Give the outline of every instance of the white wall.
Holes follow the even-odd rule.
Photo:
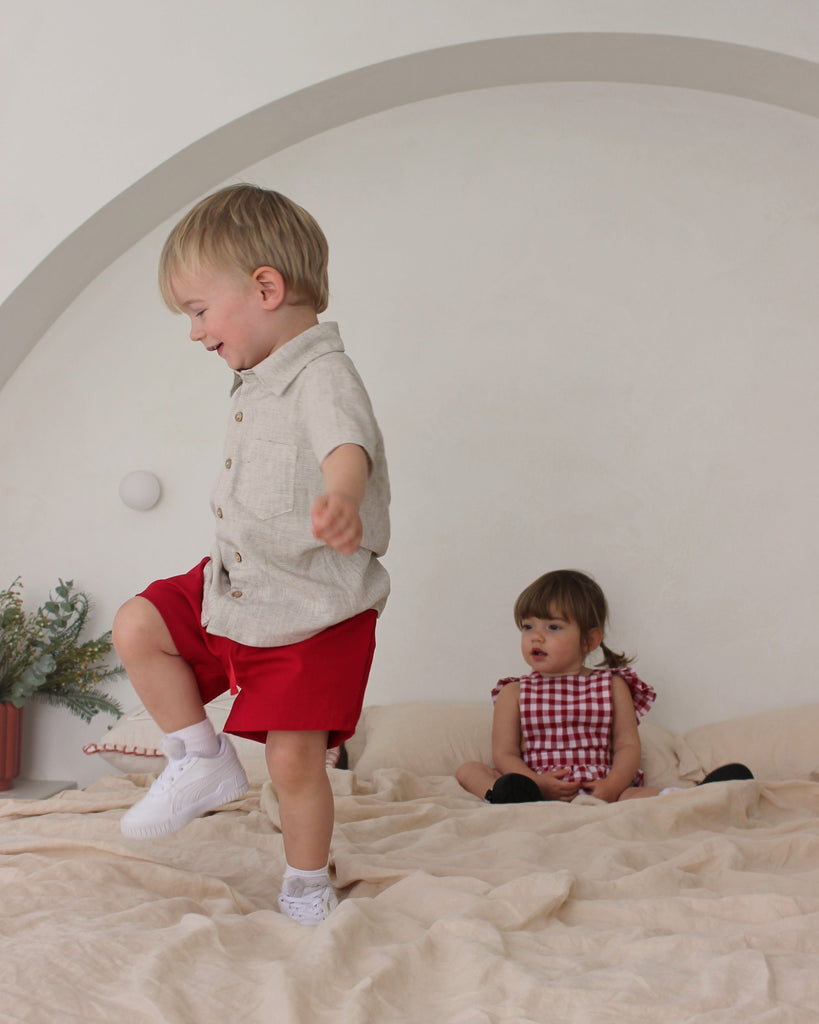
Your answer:
[[[819,123],[813,118],[749,101],[678,89],[585,84],[517,86],[455,95],[389,111],[305,141],[236,176],[282,189],[314,212],[330,239],[332,303],[327,317],[339,320],[350,351],[369,386],[388,445],[394,493],[394,538],[387,560],[395,588],[382,621],[369,701],[423,698],[485,699],[496,678],[522,669],[510,609],[517,592],[541,571],[566,565],[587,569],[604,585],[614,611],[610,641],[638,654],[638,666],[661,693],[653,719],[676,730],[739,713],[812,701],[817,555],[812,539],[819,503],[814,445],[817,423],[816,289]],[[219,456],[229,382],[222,367],[186,339],[185,324],[163,311],[155,291],[155,263],[168,223],[117,259],[67,310],[0,393],[0,475],[5,484],[0,566],[4,580],[22,572],[32,602],[61,576],[72,576],[97,598],[95,627],[105,628],[119,603],[152,578],[187,569],[209,543],[207,495]],[[77,751],[105,726],[85,728],[54,709],[32,707],[27,774],[89,779],[104,769]],[[163,501],[149,514],[130,513],[116,497],[120,476],[133,468],[152,468],[164,483]]]
[[[544,33],[647,33],[727,42],[812,60],[819,56],[819,21],[813,4],[791,0],[606,0],[347,0],[229,0],[143,0],[138,4],[113,3],[109,0],[0,0],[3,30],[0,36],[0,135],[5,143],[0,169],[0,219],[6,244],[0,254],[0,301],[57,245],[103,206],[175,153],[235,118],[314,83],[401,56],[472,41]]]

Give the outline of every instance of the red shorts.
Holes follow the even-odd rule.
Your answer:
[[[328,746],[334,747],[354,733],[361,711],[375,645],[376,610],[368,610],[297,643],[275,647],[250,647],[224,637],[210,635],[201,624],[204,561],[186,574],[154,582],[140,594],[158,609],[179,653],[195,673],[203,703],[207,703],[227,690],[238,693],[224,728],[226,732],[265,743],[267,731],[329,731]]]

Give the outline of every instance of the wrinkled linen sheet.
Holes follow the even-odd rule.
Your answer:
[[[152,780],[146,776],[110,776],[84,791],[67,792],[45,801],[0,800],[0,1020],[41,1024],[118,1021],[192,1024],[219,1021],[309,1024],[535,1022],[806,1022],[819,1021],[819,782],[733,782],[618,804],[486,806],[445,777],[420,778],[397,769],[382,770],[367,784],[348,772],[331,771],[338,806],[332,864],[344,900],[324,925],[307,929],[279,915],[276,903],[284,862],[275,795],[260,768],[246,797],[162,840],[138,842],[121,837],[118,818]]]

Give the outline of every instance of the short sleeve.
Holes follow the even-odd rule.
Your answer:
[[[357,444],[365,450],[372,466],[378,458],[381,438],[368,394],[354,367],[345,354],[333,352],[313,361],[302,373],[300,399],[304,407],[304,417],[314,454],[319,464],[337,447],[346,443]]]
[[[636,715],[638,719],[645,715],[654,704],[657,695],[654,689],[639,678],[634,670],[628,667],[612,669],[612,674],[620,676],[628,685],[632,698]]]
[[[520,677],[505,677],[507,678],[500,679],[491,692],[492,700],[494,704],[502,689],[507,685],[511,683],[516,683],[520,682]]]

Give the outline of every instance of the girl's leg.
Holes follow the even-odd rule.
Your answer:
[[[270,731],[267,736],[266,759],[271,778],[278,797],[286,859],[289,866],[307,871],[313,871],[325,868],[328,864],[334,819],[333,794],[326,768],[327,732],[317,731],[302,732],[284,731]]]
[[[483,799],[487,791],[492,788],[495,782],[500,776],[500,772],[479,762],[467,762],[459,767],[454,775],[461,786],[471,793]]]
[[[191,668],[180,656],[162,617],[154,605],[144,597],[134,597],[125,603],[116,615],[113,627],[113,640],[115,649],[133,686],[152,718],[165,733],[175,732],[203,721],[206,717],[196,679]]]
[[[661,792],[659,788],[655,787],[629,787],[619,796],[618,801],[629,799],[657,796]]]

